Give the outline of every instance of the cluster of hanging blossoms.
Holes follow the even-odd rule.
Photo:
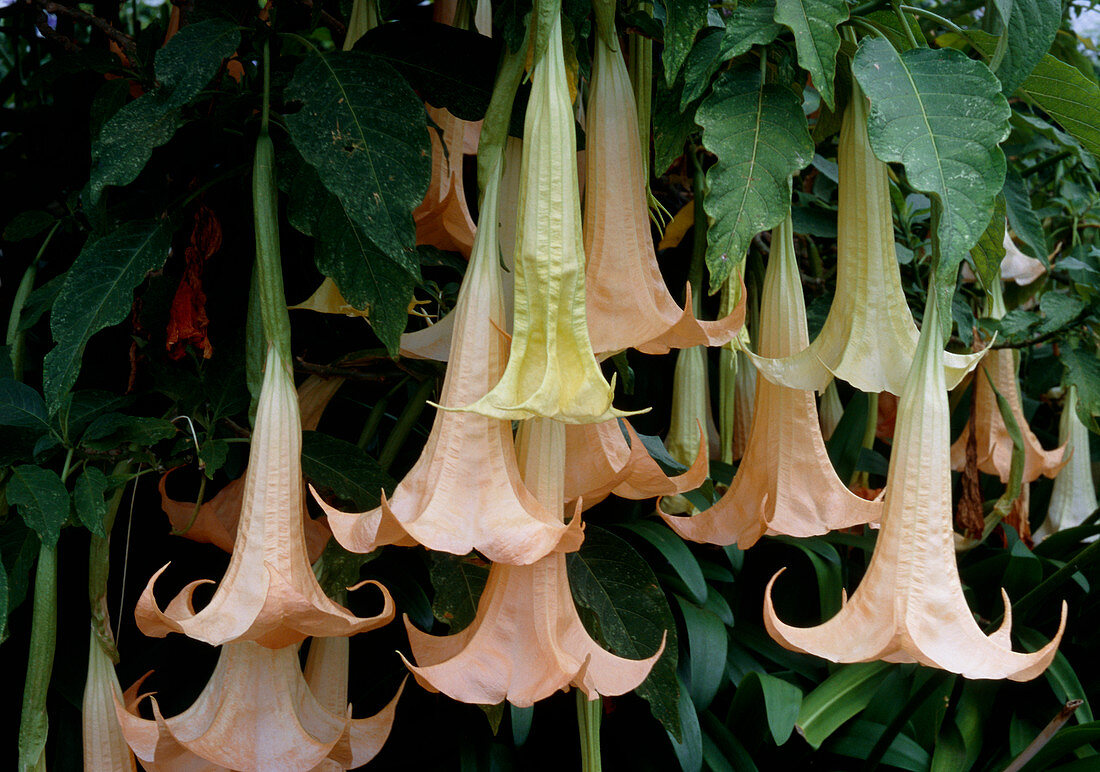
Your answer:
[[[209,602],[196,612],[191,582],[162,610],[154,596],[155,573],[137,604],[137,625],[149,637],[177,633],[222,648],[216,669],[192,708],[168,719],[150,697],[152,719],[141,717],[137,685],[122,693],[102,647],[93,645],[87,713],[91,756],[120,766],[130,751],[149,769],[347,769],[368,762],[386,742],[401,691],[375,716],[353,720],[347,699],[348,637],[389,623],[396,611],[384,586],[378,615],[358,618],[324,593],[311,567],[330,533],[347,550],[365,554],[388,544],[483,557],[492,563],[474,621],[462,631],[438,638],[405,621],[413,660],[405,662],[420,686],[466,703],[529,705],[574,686],[590,700],[627,693],[643,682],[664,650],[664,642],[643,659],[624,659],[602,648],[585,630],[571,596],[565,556],[583,543],[582,511],[611,495],[637,500],[661,497],[656,514],[684,540],[749,548],[764,535],[810,536],[865,524],[880,531],[868,571],[839,614],[816,628],[785,625],[773,606],[770,582],[763,600],[766,628],[783,646],[839,662],[917,662],[975,678],[1033,679],[1051,663],[1063,632],[1034,654],[1011,651],[1011,608],[997,632],[983,633],[967,606],[955,562],[949,470],[976,441],[980,471],[1010,478],[1011,443],[993,393],[1007,393],[1018,423],[1023,423],[1011,353],[945,354],[933,292],[919,334],[904,299],[894,249],[886,165],[873,155],[867,135],[868,103],[856,84],[843,120],[839,152],[838,289],[822,332],[810,343],[790,214],[772,231],[754,352],[744,329],[747,294],[737,275],[726,289],[722,319],[700,320],[700,286],[687,285],[681,306],[664,283],[653,246],[635,99],[609,3],[600,3],[588,105],[584,212],[580,202],[573,90],[558,11],[535,13],[529,45],[505,56],[491,106],[477,151],[484,176],[476,229],[466,206],[459,167],[477,129],[433,107],[433,183],[415,217],[420,240],[469,256],[456,306],[447,318],[402,340],[406,354],[448,361],[433,427],[419,459],[379,507],[362,513],[344,513],[312,493],[327,516],[327,528],[307,516],[300,458],[303,426],[310,427],[339,382],[307,381],[296,395],[289,358],[289,330],[279,258],[273,152],[265,125],[257,143],[254,174],[257,244],[256,272],[266,340],[264,372],[246,476],[199,509],[161,495],[174,525],[231,552],[229,567]],[[859,497],[838,477],[828,457],[815,394],[834,378],[899,397],[886,489],[876,498]],[[627,349],[658,356],[680,348],[669,450],[687,469],[669,477],[651,457],[625,413],[613,407],[614,381],[605,379],[599,360]],[[709,418],[706,348],[730,345],[741,397],[719,433]],[[738,470],[721,498],[702,511],[683,497],[706,481],[713,438],[723,456],[734,444],[735,415],[742,416]],[[975,389],[975,424],[951,447],[947,393],[980,363]],[[1028,431],[1023,481],[1058,474],[1064,450],[1044,451]],[[500,132],[524,69],[532,81],[521,144]],[[347,307],[329,281],[302,307],[341,312]],[[311,637],[304,673],[297,647]],[[1071,441],[1081,431],[1067,421],[1063,431]],[[105,705],[118,724],[103,720]]]

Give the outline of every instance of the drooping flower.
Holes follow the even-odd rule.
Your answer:
[[[711,508],[690,517],[673,517],[658,509],[666,521],[680,536],[694,541],[727,545],[735,542],[744,550],[767,532],[801,537],[824,533],[833,529],[877,521],[881,513],[882,503],[864,500],[850,492],[837,476],[825,449],[813,392],[778,386],[762,378],[757,380],[753,424],[744,456],[727,492]],[[760,348],[765,355],[780,357],[796,355],[809,344],[803,295],[794,249],[790,215],[772,233],[772,250],[764,282],[761,305]]]
[[[88,772],[116,772],[136,769],[133,755],[128,747],[115,711],[115,704],[123,702],[123,695],[111,658],[97,636],[94,625],[90,633],[88,671],[82,702],[82,729],[84,769]]]
[[[427,112],[434,125],[429,132],[432,145],[432,175],[424,200],[413,213],[416,224],[417,243],[435,246],[443,250],[458,252],[468,257],[473,247],[475,226],[468,208],[464,188],[462,162],[467,124],[446,109],[427,106]]]
[[[419,543],[431,549],[462,555],[476,549],[492,561],[514,564],[530,564],[556,549],[575,550],[581,542],[580,519],[576,516],[567,528],[559,514],[541,505],[520,479],[510,421],[473,413],[440,410],[420,458],[388,500],[383,493],[382,506],[361,514],[345,514],[319,500],[337,540],[347,549],[364,553],[386,543]],[[455,335],[439,404],[446,407],[460,407],[483,397],[504,372],[507,344],[500,330],[503,314],[495,224],[501,171],[499,167],[485,191],[482,207],[486,227],[478,231],[475,247],[454,312]]]
[[[201,505],[196,513],[195,502],[179,501],[167,496],[166,485],[170,471],[161,476],[158,488],[161,498],[161,505],[171,524],[174,533],[200,543],[210,543],[227,552],[232,552],[244,494],[245,477],[237,478],[229,483],[213,497]],[[314,375],[306,379],[297,389],[303,432],[315,429],[326,406],[343,382],[344,378],[324,378]],[[308,556],[311,563],[319,557],[331,535],[324,522],[305,516],[304,529]]]
[[[1041,261],[1024,254],[1016,245],[1007,226],[1006,226],[1003,244],[1005,251],[1005,256],[1001,262],[1001,278],[1005,281],[1013,281],[1020,286],[1025,286],[1035,281],[1046,272],[1046,268]]]
[[[839,176],[838,205],[838,258],[836,293],[822,329],[809,348],[792,357],[780,360],[769,360],[750,354],[760,371],[768,380],[794,388],[824,391],[831,373],[862,391],[900,393],[917,346],[918,334],[902,289],[895,247],[887,165],[874,156],[867,134],[868,102],[853,78],[853,94],[843,118],[838,151]],[[981,353],[968,355],[945,353],[944,358],[948,386],[952,388],[978,363]]]
[[[920,343],[899,402],[895,440],[890,460],[882,525],[868,569],[852,597],[833,618],[814,628],[794,628],[780,621],[773,608],[771,590],[779,574],[772,578],[765,593],[764,618],[769,634],[786,648],[840,662],[872,661],[917,662],[973,678],[1027,680],[1038,676],[1054,658],[1065,626],[1066,608],[1063,603],[1061,625],[1053,640],[1036,653],[1020,653],[1011,651],[1011,612],[1006,594],[1004,625],[988,637],[976,624],[963,593],[955,558],[949,455],[950,419],[935,294],[930,292]]]
[[[1096,491],[1092,477],[1088,430],[1076,413],[1077,395],[1076,386],[1070,385],[1067,391],[1059,426],[1059,439],[1069,456],[1067,464],[1055,478],[1046,519],[1033,536],[1036,542],[1054,533],[1080,525],[1098,506]]]
[[[700,428],[711,424],[707,369],[707,351],[705,346],[696,346],[678,351],[673,380],[670,427],[665,439],[665,446],[674,460],[687,466],[695,454],[696,441]],[[675,513],[692,511],[693,507],[681,494],[661,499],[660,507],[664,512]],[[709,476],[709,454],[705,472]]]
[[[585,202],[584,247],[588,259],[586,293],[588,327],[593,348],[598,354],[634,348],[646,353],[663,354],[674,348],[720,345],[735,336],[745,320],[744,292],[740,303],[720,321],[698,321],[693,314],[690,285],[683,309],[671,297],[658,267],[651,234],[637,113],[631,82],[621,51],[611,47],[613,33],[596,35],[596,49],[589,102],[586,141],[587,193]]]
[[[560,19],[555,19],[548,33],[548,44],[533,66],[531,91],[525,118],[516,248],[514,333],[506,369],[497,386],[467,409],[507,421],[541,416],[571,423],[602,422],[622,413],[612,408],[613,387],[604,379],[591,348],[585,312],[584,254],[577,184],[575,131],[564,60]]]
[[[663,650],[664,642],[655,654],[644,660],[625,660],[603,649],[588,634],[581,623],[570,592],[564,553],[554,553],[526,567],[493,563],[474,621],[459,633],[439,638],[419,631],[405,618],[416,666],[408,664],[420,684],[463,702],[494,705],[505,700],[523,708],[574,685],[590,698],[627,693],[643,681]],[[562,481],[564,458],[564,426],[557,422],[539,418],[521,425],[518,443],[525,482],[550,511],[563,512]]]
[[[329,758],[345,770],[366,762],[376,754],[387,737],[401,690],[381,712],[367,719],[352,719],[346,702],[333,712],[318,700],[303,676],[295,644],[273,650],[245,640],[223,645],[214,671],[199,697],[187,711],[165,720],[154,697],[150,697],[154,720],[144,719],[133,708],[116,701],[116,712],[128,744],[146,769],[220,770],[310,770]]]
[[[975,419],[974,424],[978,469],[984,473],[998,476],[1003,483],[1009,480],[1013,447],[1013,443],[1003,419],[990,381],[1007,401],[1023,436],[1025,456],[1022,483],[1030,483],[1042,475],[1053,479],[1066,462],[1064,445],[1053,450],[1045,450],[1030,428],[1023,414],[1017,377],[1017,359],[1012,349],[994,349],[988,351],[975,375],[973,394]],[[952,469],[961,470],[966,464],[966,447],[971,431],[969,423],[951,448]],[[1000,283],[995,281],[988,310],[990,318],[1001,319],[1006,313]]]
[[[167,565],[154,574],[139,599],[135,613],[139,628],[147,635],[160,638],[173,631],[215,645],[247,639],[272,648],[288,646],[310,636],[341,636],[364,631],[386,624],[394,614],[391,597],[381,585],[374,583],[384,595],[384,608],[378,616],[359,619],[328,598],[318,584],[308,561],[304,533],[304,490],[301,466],[301,432],[298,403],[289,370],[273,345],[268,347],[264,376],[245,479],[241,514],[234,546],[226,573],[209,603],[196,614],[191,600],[194,589],[210,580],[190,582],[163,612],[153,597],[154,584]]]
[[[621,498],[636,500],[680,494],[699,488],[706,479],[709,467],[707,439],[701,427],[697,427],[698,447],[690,467],[679,475],[667,476],[651,456],[629,422],[623,418],[597,424],[570,425],[566,427],[566,451],[564,497],[566,502],[582,501],[585,509],[595,505],[612,493]]]
[[[843,415],[844,409],[839,397],[835,380],[830,381],[820,400],[819,411],[820,424],[823,438],[827,441],[835,430]]]

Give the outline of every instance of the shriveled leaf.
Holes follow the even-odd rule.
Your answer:
[[[154,149],[170,140],[183,121],[181,109],[198,96],[214,76],[224,60],[233,54],[240,44],[240,34],[236,24],[226,19],[209,19],[183,27],[156,56],[155,69],[159,87],[118,110],[104,125],[92,149],[92,171],[88,186],[89,199],[94,205],[107,185],[126,185],[136,178],[150,158]]]
[[[474,620],[478,603],[488,577],[489,569],[485,564],[465,557],[432,552],[432,562],[430,570],[430,578],[435,594],[432,604],[432,614],[440,621],[457,631],[465,628]]]
[[[708,189],[704,204],[710,222],[706,260],[712,292],[720,287],[735,266],[742,263],[753,235],[779,224],[791,207],[791,175],[808,165],[815,152],[800,101],[790,90],[777,84],[765,84],[758,69],[754,67],[728,71],[721,76],[698,110],[697,121],[703,128],[703,145],[719,159],[707,172]]]
[[[415,230],[412,211],[421,203],[430,178],[430,145],[423,104],[394,68],[375,57],[356,51],[312,55],[300,64],[284,93],[287,102],[301,102],[301,110],[285,117],[293,142],[304,159],[316,169],[324,186],[338,198],[348,218],[383,253],[398,265],[416,265]]]
[[[161,267],[167,258],[172,232],[168,221],[131,221],[99,239],[87,243],[74,263],[54,304],[51,316],[51,329],[57,345],[45,356],[43,381],[47,406],[51,414],[58,409],[65,394],[75,383],[81,367],[85,346],[92,335],[125,319],[130,309],[133,291],[144,279],[147,273]]]
[[[101,537],[106,537],[104,518],[107,512],[107,503],[104,497],[108,487],[108,480],[101,470],[92,467],[85,469],[76,482],[74,487],[73,498],[76,514],[80,522],[94,534]]]
[[[570,586],[576,605],[592,612],[598,624],[598,639],[619,656],[635,659],[651,656],[666,635],[664,652],[647,677],[635,691],[649,702],[652,713],[674,737],[682,736],[678,709],[679,685],[676,677],[678,648],[676,625],[667,601],[651,568],[629,543],[602,528],[588,523],[580,551],[566,555]]]
[[[356,445],[328,435],[313,431],[307,431],[303,433],[302,454],[302,467],[304,476],[315,486],[329,491],[363,511],[376,507],[380,502],[380,494],[383,489],[391,492],[394,482],[381,468],[377,462]]]
[[[694,43],[697,33],[706,26],[709,7],[708,0],[667,0],[665,4],[666,12],[666,20],[664,34],[664,48],[662,56],[666,82],[670,86],[675,83],[686,58]]]
[[[1005,54],[995,73],[1001,82],[1004,95],[1011,95],[1024,81],[1047,52],[1054,40],[1062,19],[1062,3],[1058,0],[1012,0],[1010,14],[1005,32],[1008,36]]]
[[[970,252],[978,276],[984,287],[989,288],[994,287],[993,283],[1000,280],[1000,264],[1005,255],[1004,239],[1005,229],[1005,200],[1003,195],[998,195],[995,200],[995,204],[993,214],[986,229]]]
[[[810,73],[813,83],[827,106],[832,110],[835,106],[833,82],[837,55],[841,42],[837,26],[848,18],[848,7],[844,0],[776,0],[775,21],[785,26],[794,33],[798,61],[801,67]]]
[[[868,37],[863,40],[853,62],[853,73],[870,100],[869,136],[873,151],[883,161],[903,164],[910,185],[933,199],[933,244],[940,254],[939,284],[953,287],[958,264],[981,236],[993,214],[995,197],[1003,187],[1006,163],[999,143],[1008,135],[1010,109],[994,74],[983,64],[954,49],[912,49],[900,54],[884,39]]]
[[[67,490],[56,472],[31,465],[21,465],[13,468],[6,489],[8,503],[17,507],[25,523],[37,533],[43,544],[49,547],[57,546],[61,528],[69,516],[70,498]]]

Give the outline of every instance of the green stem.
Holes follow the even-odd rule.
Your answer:
[[[125,486],[119,486],[109,501],[103,521],[104,530],[107,535],[103,537],[92,535],[89,546],[89,587],[88,592],[93,630],[97,639],[113,660],[117,661],[117,654],[111,629],[107,605],[107,598],[110,546],[109,536],[125,491]],[[121,462],[113,470],[113,475],[128,475],[132,468],[128,462]]]
[[[693,192],[694,198],[693,247],[692,260],[689,271],[688,278],[692,293],[693,306],[692,311],[698,319],[702,310],[702,300],[705,290],[703,285],[705,261],[707,246],[707,235],[708,223],[704,206],[706,183],[705,173],[699,158],[699,150],[693,146],[688,150],[693,166]]]
[[[602,768],[600,741],[600,733],[602,700],[598,697],[594,700],[589,700],[586,694],[578,688],[576,694],[578,725],[580,740],[582,764],[582,772],[601,772]]]
[[[1045,170],[1065,159],[1071,157],[1075,152],[1070,150],[1066,150],[1044,159],[1036,164],[1021,171],[1020,176],[1026,178]]]
[[[56,644],[57,606],[57,547],[41,544],[35,579],[30,645],[18,740],[19,758],[18,767],[20,771],[45,770],[45,749],[48,732],[46,701],[51,676]]]
[[[425,378],[419,385],[397,421],[393,430],[387,438],[379,455],[379,464],[385,471],[389,469],[423,411],[426,401],[436,386],[434,378]]]
[[[891,2],[892,7],[900,22],[911,48],[917,48],[921,47],[917,40],[909,23],[909,19],[902,10],[900,4],[896,2]]]
[[[878,392],[867,393],[868,403],[868,415],[864,433],[861,444],[861,449],[872,449],[876,435],[878,414],[878,400],[879,396]],[[853,487],[869,488],[869,477],[867,473],[857,469],[853,474],[849,484]]]
[[[484,194],[485,189],[491,179],[498,161],[503,154],[508,135],[515,98],[525,71],[525,59],[528,48],[529,27],[518,51],[511,51],[505,46],[502,54],[501,63],[479,137],[479,148],[477,156],[477,175],[480,194]]]
[[[902,11],[924,17],[939,24],[949,30],[961,34],[966,34],[962,28],[940,15],[926,9],[915,6],[902,4],[898,6]]]
[[[25,271],[13,299],[7,328],[6,345],[11,347],[10,356],[13,368],[13,376],[15,380],[22,380],[25,349],[25,330],[20,329],[22,311],[27,299],[32,291],[36,277],[38,263],[51,241],[61,223],[59,219],[52,227],[44,239],[34,258]]]

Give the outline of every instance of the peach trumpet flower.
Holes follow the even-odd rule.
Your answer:
[[[670,427],[664,442],[666,448],[673,459],[682,464],[689,464],[695,451],[696,431],[702,432],[701,427],[710,427],[713,423],[710,406],[707,369],[707,349],[703,345],[682,349],[678,351],[673,380]],[[693,505],[680,494],[661,499],[660,506],[665,512],[676,513],[695,511]],[[705,464],[705,474],[709,476],[709,436],[713,433],[707,432],[702,435],[708,446],[708,455]]]
[[[565,502],[582,501],[585,509],[595,505],[612,493],[621,498],[636,500],[680,494],[699,488],[706,479],[709,465],[707,440],[700,426],[698,449],[690,467],[679,475],[667,476],[651,456],[632,426],[623,418],[597,424],[570,425],[566,427],[566,451],[564,496]]]
[[[132,708],[116,701],[116,713],[129,746],[147,770],[239,770],[243,772],[270,770],[312,770],[329,758],[345,770],[367,762],[377,753],[388,736],[401,690],[377,715],[362,719],[350,719],[350,707],[345,703],[333,712],[313,694],[302,673],[295,644],[274,650],[248,641],[224,644],[214,671],[199,697],[187,711],[165,720],[154,697],[150,697],[154,720],[142,718]]]
[[[1028,680],[1039,675],[1053,660],[1064,630],[1067,609],[1063,602],[1061,624],[1053,640],[1034,654],[1011,650],[1011,609],[1005,593],[1005,621],[998,631],[988,636],[978,627],[964,597],[955,559],[949,456],[950,419],[935,293],[930,293],[920,343],[899,402],[895,440],[890,460],[882,525],[868,569],[856,590],[833,618],[815,627],[797,629],[778,620],[770,592],[781,571],[770,580],[765,593],[764,620],[770,635],[787,649],[819,656],[834,662],[916,662],[963,675],[968,678]]]
[[[1046,519],[1033,536],[1036,542],[1059,531],[1080,525],[1098,506],[1096,490],[1092,477],[1088,429],[1081,421],[1076,412],[1077,396],[1076,386],[1070,385],[1067,390],[1060,422],[1059,438],[1069,455],[1068,462],[1055,479]]]
[[[127,744],[115,712],[115,704],[125,701],[111,657],[97,636],[94,624],[90,635],[87,679],[82,700],[82,734],[84,769],[88,772],[116,772],[136,769],[134,758]]]
[[[304,532],[304,488],[300,462],[301,434],[298,404],[290,371],[273,346],[269,346],[250,453],[235,544],[226,573],[209,603],[196,614],[192,604],[194,589],[210,580],[192,581],[162,612],[153,595],[154,584],[167,565],[155,573],[138,600],[135,615],[139,630],[155,638],[177,631],[215,646],[246,639],[273,648],[285,647],[309,636],[344,636],[376,628],[390,621],[394,613],[392,598],[380,584],[372,582],[383,593],[384,607],[377,617],[358,618],[325,596],[308,562]]]
[[[810,391],[792,389],[757,378],[754,418],[745,454],[725,495],[707,510],[689,517],[672,517],[659,508],[660,515],[683,538],[699,542],[726,545],[736,543],[744,550],[767,532],[801,537],[822,534],[834,529],[878,521],[882,510],[881,502],[868,501],[853,494],[837,476],[827,454],[820,427],[814,394]],[[804,301],[794,249],[790,216],[772,231],[772,250],[765,277],[761,302],[760,348],[769,356],[793,356],[806,349],[808,338]]]
[[[853,78],[853,95],[843,117],[839,144],[838,257],[836,293],[822,329],[809,348],[787,359],[766,359],[749,353],[758,369],[770,381],[793,388],[824,391],[831,374],[862,391],[900,393],[917,346],[918,334],[901,287],[900,270],[896,257],[887,165],[874,156],[867,135],[868,101]],[[980,361],[980,353],[967,355],[944,353],[947,384],[951,389]]]
[[[569,423],[600,422],[625,413],[611,407],[614,390],[602,374],[591,347],[585,314],[585,256],[581,233],[574,121],[565,67],[560,17],[555,19],[548,33],[548,44],[533,66],[532,86],[525,119],[516,245],[514,331],[507,366],[501,380],[482,398],[463,409],[506,420],[546,417]]]
[[[413,213],[416,225],[417,243],[434,246],[446,251],[458,252],[468,258],[473,247],[475,226],[467,205],[464,188],[462,163],[467,123],[453,115],[447,109],[427,106],[428,116],[438,129],[433,126],[429,131],[432,147],[432,175],[425,198]]]
[[[586,150],[587,184],[584,224],[584,248],[588,258],[586,296],[588,326],[593,350],[598,354],[633,348],[648,354],[665,354],[672,348],[719,345],[732,339],[742,327],[745,317],[744,294],[729,314],[719,321],[699,321],[693,314],[690,285],[682,309],[669,293],[658,267],[651,234],[646,185],[634,95],[622,52],[609,46],[610,35],[596,35],[596,48],[589,102]]]
[[[200,543],[210,543],[228,553],[233,549],[244,493],[244,476],[232,481],[195,511],[195,502],[173,500],[166,492],[167,477],[175,470],[170,470],[161,476],[158,487],[162,509],[168,517],[174,533]],[[302,382],[297,391],[303,432],[315,430],[325,407],[343,383],[344,378],[324,378],[314,375]],[[308,556],[311,563],[319,557],[332,533],[323,521],[305,516],[304,525]]]
[[[974,379],[973,397],[978,470],[984,473],[998,476],[1003,483],[1009,480],[1013,447],[1013,443],[1003,419],[990,381],[1007,401],[1023,436],[1025,453],[1022,483],[1030,483],[1042,475],[1053,479],[1066,462],[1065,445],[1049,451],[1045,450],[1029,427],[1023,414],[1017,377],[1016,353],[1010,349],[989,349]],[[969,422],[951,448],[952,469],[961,470],[966,464],[966,445],[971,433]],[[999,320],[1006,314],[1000,281],[994,283],[988,315]]]
[[[439,410],[421,457],[387,500],[384,493],[380,507],[361,514],[346,514],[319,500],[338,542],[353,552],[367,552],[382,544],[420,544],[434,550],[464,555],[475,549],[494,562],[529,564],[556,550],[576,550],[582,538],[580,517],[575,517],[567,527],[558,513],[545,508],[525,486],[519,472],[510,422],[470,412]],[[507,343],[500,331],[503,313],[495,222],[501,173],[499,163],[483,197],[483,219],[491,226],[479,229],[471,261],[460,291],[454,315],[455,334],[440,401],[441,406],[460,407],[483,397],[504,372]]]
[[[634,689],[643,681],[664,649],[664,641],[653,656],[640,660],[623,659],[605,650],[588,635],[579,618],[569,587],[564,553],[554,553],[527,567],[493,563],[474,621],[458,634],[439,637],[420,632],[404,617],[416,666],[406,663],[424,688],[440,691],[461,702],[493,704],[506,700],[522,708],[575,685],[592,700],[601,695],[619,695]],[[520,426],[519,448],[525,481],[550,511],[563,512],[562,479],[565,449],[564,426],[557,422],[537,418]]]

